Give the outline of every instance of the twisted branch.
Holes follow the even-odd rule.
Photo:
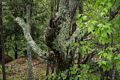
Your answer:
[[[28,43],[31,47],[34,52],[38,54],[39,57],[43,59],[47,59],[48,52],[46,51],[44,51],[41,49],[40,48],[35,42],[31,36],[30,33],[30,28],[29,24],[27,24],[24,22],[25,21],[20,18],[18,16],[15,20],[20,26],[23,30],[25,39],[26,39]]]

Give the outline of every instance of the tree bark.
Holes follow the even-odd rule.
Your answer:
[[[78,4],[79,8],[79,14],[83,14],[83,1],[81,0],[79,2],[79,6]],[[78,64],[77,62],[78,66],[79,67],[80,67],[80,63],[81,63],[82,56],[80,52],[78,52]],[[79,42],[78,39],[77,42]]]
[[[31,52],[31,48],[28,42],[27,43],[27,48],[28,62],[28,80],[32,80],[32,61]],[[26,11],[27,17],[27,24],[30,26],[29,31],[30,33],[31,31],[31,5],[29,3],[26,7],[26,9],[27,13]]]
[[[38,54],[39,57],[43,59],[47,59],[48,57],[48,52],[43,50],[38,46],[37,45],[33,39],[30,34],[30,30],[28,29],[30,29],[30,25],[26,24],[23,19],[22,19],[18,17],[14,20],[16,20],[18,24],[22,27],[24,34],[24,36],[28,43],[31,47],[33,51],[37,54]]]
[[[6,80],[5,65],[5,61],[4,54],[4,46],[3,35],[3,31],[2,18],[2,0],[0,0],[0,59],[2,59],[2,63],[0,64],[2,64],[2,68],[3,80]]]
[[[49,27],[49,31],[54,30],[55,32],[49,33],[51,32],[47,32],[51,35],[50,36],[56,32],[57,34],[55,37],[51,37],[51,39],[48,39],[48,43],[50,44],[47,44],[48,48],[52,50],[54,53],[56,61],[56,72],[59,72],[65,70],[67,65],[66,64],[66,55],[65,55],[67,51],[68,44],[69,44],[71,43],[67,43],[70,37],[71,40],[71,37],[74,38],[74,36],[70,36],[71,27],[71,23],[70,23],[71,21],[69,12],[68,3],[69,5],[69,0],[60,0],[58,15],[57,16],[60,17],[60,20],[57,21],[61,23],[59,25],[55,25],[55,27],[51,26],[53,27]],[[30,26],[24,22],[24,21],[19,18],[16,18],[16,20],[22,28],[24,32],[24,35],[28,43],[32,48],[34,52],[35,52],[42,58],[48,58],[49,55],[45,53],[49,53],[47,52],[46,52],[40,49],[37,45],[32,38],[30,34],[29,27],[30,29]],[[53,18],[53,25],[54,23],[54,21],[57,19],[55,18],[57,17]],[[76,8],[76,6],[75,7],[73,10],[77,11],[75,10]],[[74,12],[73,14],[71,13],[73,15],[76,13]],[[55,30],[59,28],[60,28],[59,30]],[[74,5],[73,3],[72,7]],[[78,30],[76,31],[81,31],[79,30]],[[55,24],[56,23],[58,22],[55,22]],[[71,0],[73,1],[75,0]],[[72,13],[72,10],[71,11]]]
[[[14,42],[15,50],[14,48],[15,55],[15,59],[19,58],[18,57],[18,51],[17,38],[17,33],[15,33],[15,44]],[[15,30],[17,31],[16,28]]]

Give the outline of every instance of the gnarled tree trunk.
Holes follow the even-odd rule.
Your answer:
[[[72,59],[71,61],[72,55],[68,61],[67,58],[68,60],[68,56],[66,54],[68,51],[68,47],[70,43],[68,43],[68,40],[72,38],[70,37],[75,38],[73,37],[72,36],[72,35],[76,29],[75,17],[77,6],[77,0],[60,0],[59,7],[59,9],[55,16],[51,18],[50,22],[50,26],[48,28],[46,32],[50,34],[46,34],[46,37],[47,45],[51,52],[53,53],[56,64],[56,72],[62,71],[67,69],[65,68],[69,68],[68,64],[72,65]],[[37,45],[32,38],[30,34],[29,28],[31,27],[25,23],[22,19],[18,18],[16,18],[16,20],[22,28],[24,32],[24,35],[29,45],[32,47],[33,51],[37,53],[41,58],[48,59],[49,57],[48,52],[41,50]],[[74,54],[74,51],[71,53]],[[70,2],[70,6],[69,4]],[[69,61],[70,59],[70,63]]]
[[[66,69],[67,68],[69,68],[72,64],[72,62],[74,54],[74,50],[70,51],[70,53],[68,53],[68,46],[66,44],[67,41],[72,35],[76,29],[76,25],[75,16],[78,5],[78,1],[76,0],[60,0],[59,9],[59,11],[55,14],[59,14],[57,15],[56,15],[51,18],[53,20],[50,20],[50,24],[46,32],[46,33],[50,33],[47,35],[46,36],[47,45],[54,51],[54,55],[55,59],[54,57],[56,64],[56,72],[62,71]],[[66,57],[66,53],[68,54]],[[56,24],[59,23],[61,24]],[[51,58],[50,60],[52,60]]]

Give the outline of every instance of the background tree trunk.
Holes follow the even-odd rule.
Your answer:
[[[17,37],[17,33],[15,33],[15,41],[14,45],[15,47],[14,51],[15,55],[15,59],[19,58],[18,57],[18,50],[17,39],[18,41]],[[16,26],[15,29],[17,31],[16,29],[18,28]]]
[[[28,62],[28,80],[32,80],[32,61],[31,48],[29,44],[28,43],[27,41],[27,48]],[[30,27],[29,29],[31,33],[31,6],[29,3],[26,7],[26,9],[27,13],[26,11],[27,17],[27,23]]]
[[[81,0],[79,2],[78,9],[79,7],[79,14],[83,14],[83,1]],[[81,59],[82,57],[81,52],[78,52],[78,64],[77,62],[78,66],[79,67],[80,67]],[[77,39],[77,41],[78,41],[78,40]]]
[[[2,0],[0,0],[0,56],[2,67],[3,80],[6,80],[5,65],[4,52],[4,46],[3,35],[3,31],[2,18]]]

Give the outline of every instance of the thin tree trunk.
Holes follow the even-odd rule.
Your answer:
[[[49,66],[49,60],[47,60],[46,71],[46,77],[49,73],[50,64]]]
[[[4,57],[5,59],[4,54],[4,46],[3,35],[3,31],[2,18],[2,0],[0,0],[0,57],[2,65],[2,68],[3,80],[6,80],[5,65],[5,60]]]
[[[79,2],[79,6],[78,4],[79,8],[79,14],[83,14],[83,1],[81,0]],[[78,67],[80,67],[81,58],[82,58],[81,54],[82,53],[78,52]]]
[[[27,42],[27,49],[28,61],[28,80],[32,80],[32,61],[31,52],[31,48],[29,44]],[[27,5],[26,7],[27,13],[26,11],[27,17],[27,23],[30,27],[29,31],[31,28],[31,5]],[[31,31],[30,30],[30,32],[31,32]]]
[[[19,58],[18,57],[18,50],[17,39],[17,34],[15,32],[15,45],[14,43],[15,49],[14,48],[15,52],[14,50],[15,53],[15,59]]]

